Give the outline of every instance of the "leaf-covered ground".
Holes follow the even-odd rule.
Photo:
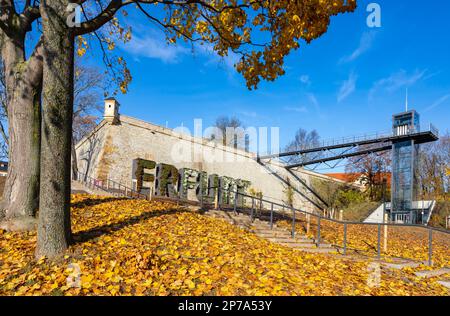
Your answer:
[[[381,283],[373,282],[374,277],[368,268],[371,262],[358,262],[331,256],[305,253],[271,243],[219,219],[215,219],[166,203],[104,198],[76,194],[72,199],[72,218],[75,243],[63,258],[56,262],[50,262],[44,259],[33,261],[36,233],[8,233],[0,230],[0,295],[7,295],[449,295],[448,290],[433,279],[416,278],[410,270],[398,271],[381,269]]]

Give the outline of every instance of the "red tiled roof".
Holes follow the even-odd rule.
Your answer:
[[[328,173],[324,175],[343,181],[348,182],[353,182],[360,178],[362,175],[362,173]],[[375,177],[375,181],[378,183],[382,183],[384,177],[387,181],[388,186],[389,185],[391,181],[391,173],[377,173]]]
[[[348,182],[350,182],[352,178],[353,180],[354,178],[355,174],[342,173],[328,173],[324,175],[343,181]],[[360,176],[356,176],[357,179]]]

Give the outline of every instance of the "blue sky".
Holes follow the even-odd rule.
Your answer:
[[[222,60],[210,53],[181,46],[166,46],[159,31],[148,24],[144,17],[131,13],[127,20],[133,27],[133,40],[119,48],[124,55],[132,72],[133,78],[128,94],[117,96],[121,105],[121,113],[172,128],[182,124],[191,128],[194,118],[202,118],[205,125],[212,124],[217,116],[224,114],[237,116],[248,126],[279,126],[282,147],[293,138],[296,130],[300,127],[309,130],[316,129],[323,139],[387,130],[391,127],[391,115],[405,109],[405,89],[409,88],[409,105],[421,114],[422,126],[431,122],[444,133],[450,127],[450,28],[448,20],[450,2],[441,0],[422,1],[416,0],[377,1],[382,9],[382,28],[369,28],[366,24],[366,6],[370,1],[360,1],[356,12],[333,17],[328,32],[308,45],[302,43],[301,48],[286,59],[286,75],[271,83],[263,82],[257,91],[249,91],[240,75],[233,70],[233,58]]]

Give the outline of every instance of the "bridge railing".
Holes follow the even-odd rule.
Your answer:
[[[393,130],[383,130],[385,131],[374,132],[357,135],[343,137],[341,138],[334,138],[326,139],[319,141],[319,144],[304,147],[302,150],[307,150],[316,148],[321,147],[327,147],[350,143],[354,143],[373,140],[382,138],[386,138],[390,137],[395,136]],[[427,129],[422,130],[421,132],[430,132],[439,137],[439,131],[434,125],[430,123]],[[408,135],[417,133],[416,129],[412,129],[407,131],[404,135]]]
[[[439,137],[439,131],[434,125],[430,123],[429,127],[429,131],[431,132],[438,137]]]
[[[390,130],[385,130],[387,131],[383,131],[352,136],[348,136],[340,138],[335,138],[322,140],[319,146],[311,146],[308,148],[304,148],[307,149],[311,149],[315,147],[327,147],[332,146],[349,143],[354,143],[358,142],[371,140],[381,138],[389,137],[393,135],[392,131]]]

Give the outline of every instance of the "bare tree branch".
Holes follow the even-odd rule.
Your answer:
[[[127,5],[136,2],[133,0],[112,0],[109,4],[99,15],[92,19],[85,22],[81,23],[80,27],[77,27],[75,31],[75,35],[81,35],[93,32],[93,31],[97,30],[112,19],[119,9]],[[153,3],[158,1],[150,1],[147,3]],[[83,7],[83,12],[85,12],[84,9]]]
[[[8,37],[13,38],[15,34],[14,26],[15,24],[13,21],[18,18],[18,17],[17,13],[15,9],[15,5],[13,0],[0,0],[0,27],[3,31]]]
[[[22,27],[24,31],[30,31],[32,23],[39,18],[40,18],[40,11],[38,6],[33,6],[29,4],[29,0],[28,1],[28,2],[20,16],[21,20]]]

